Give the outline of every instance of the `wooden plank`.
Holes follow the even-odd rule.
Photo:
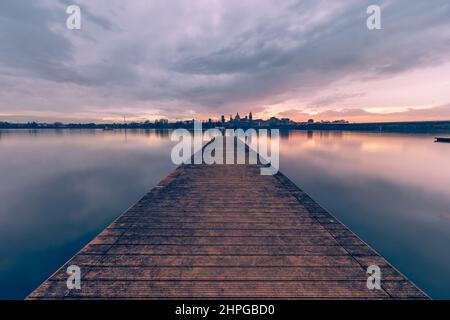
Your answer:
[[[248,245],[240,246],[214,245],[216,246],[208,245],[205,246],[195,245],[129,245],[116,244],[107,251],[112,254],[167,254],[190,255],[194,254],[199,255],[270,255],[274,256],[279,255],[321,255],[325,254],[330,255],[347,255],[348,253],[340,246],[285,246],[280,245],[270,246],[252,246]],[[84,253],[91,252],[89,249]],[[92,251],[96,251],[95,247]]]
[[[117,242],[117,244],[157,245],[318,245],[322,244],[327,245],[337,245],[336,240],[330,236],[310,236],[282,237],[273,236],[265,237],[225,237],[227,236],[219,237],[174,237],[160,236],[135,235],[131,236],[124,236],[120,237],[114,236],[100,236],[95,239],[97,244],[113,244]]]
[[[281,237],[292,237],[305,236],[318,235],[318,232],[323,232],[323,228],[313,227],[306,229],[279,229],[275,230],[271,229],[200,229],[165,229],[159,228],[155,229],[151,228],[142,228],[132,227],[131,229],[127,229],[123,234],[126,236],[143,235],[156,236],[189,237],[187,236],[198,237],[267,237],[275,235]],[[118,230],[122,231],[126,229],[109,229],[112,230]]]
[[[295,226],[309,224],[316,224],[316,220],[310,217],[306,218],[297,218],[277,217],[271,218],[267,215],[262,218],[256,217],[211,217],[207,215],[201,217],[201,221],[199,221],[199,217],[180,217],[176,218],[170,217],[145,217],[127,216],[118,220],[119,223],[152,223],[156,225],[161,224],[166,225],[179,224],[177,225],[190,224],[196,225],[203,224],[219,224],[225,227],[233,228],[238,220],[240,225],[250,225],[257,228],[260,225],[268,225],[287,224]],[[198,227],[205,227],[201,225]]]
[[[159,267],[187,266],[191,267],[198,266],[243,267],[310,267],[314,266],[329,267],[350,267],[355,265],[355,261],[353,257],[347,256],[330,256],[326,255],[318,256],[291,256],[287,255],[277,256],[244,256],[240,255],[226,256],[227,255],[219,256],[195,255],[188,256],[180,255],[140,255],[118,254],[107,254],[105,255],[76,255],[79,259],[73,262],[81,266],[107,266],[111,267],[115,266],[120,267],[134,266]],[[382,264],[378,261],[371,260],[370,264],[377,262],[381,266],[387,266],[387,264]]]
[[[90,268],[88,273],[81,280],[116,281],[166,281],[170,280],[197,281],[267,281],[268,278],[272,281],[340,281],[344,280],[351,281],[367,281],[367,274],[358,266],[354,265],[350,267],[333,266],[329,267],[271,267],[236,267],[236,266],[224,268],[222,266],[206,267],[145,267],[141,266],[137,267],[107,267],[103,266]],[[382,268],[383,280],[404,280],[404,278],[390,268]],[[67,274],[63,273],[61,278],[57,276],[55,278],[59,280],[64,280]]]

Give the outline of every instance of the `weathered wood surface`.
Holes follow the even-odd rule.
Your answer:
[[[419,299],[428,297],[407,279],[281,173],[274,176],[261,176],[258,165],[181,165],[101,233],[30,295],[28,299],[127,299],[226,298],[329,299],[349,298],[354,299]],[[368,290],[366,268],[372,264],[380,266],[382,273],[382,290]],[[81,290],[68,290],[66,284],[68,265],[79,265],[82,273]]]

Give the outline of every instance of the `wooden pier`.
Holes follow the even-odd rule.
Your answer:
[[[428,297],[373,250],[281,173],[271,176],[261,176],[259,165],[202,165],[181,165],[102,232],[31,294],[28,299],[242,299],[427,299]],[[381,289],[369,290],[366,285],[368,276],[366,270],[369,265],[377,265],[382,269]],[[81,289],[68,290],[66,269],[70,265],[78,265],[81,270]]]

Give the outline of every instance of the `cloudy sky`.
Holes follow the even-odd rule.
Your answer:
[[[141,120],[165,117],[175,119],[218,117],[223,114],[252,112],[258,116],[287,116],[300,121],[312,116],[316,119],[347,119],[353,121],[450,120],[450,0],[345,0],[135,0],[131,1],[115,0],[0,0],[0,121],[118,121],[125,115],[128,119]],[[83,12],[81,30],[67,30],[66,25],[66,7],[71,4],[78,4]],[[371,3],[382,7],[382,30],[368,30],[366,26],[367,8]]]

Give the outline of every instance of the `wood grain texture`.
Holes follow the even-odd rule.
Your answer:
[[[181,165],[102,232],[31,294],[27,299],[177,299],[181,298],[200,299],[228,298],[319,299],[424,299],[428,297],[373,250],[281,173],[271,176],[261,176],[259,165],[202,165]],[[81,290],[67,290],[65,269],[72,264],[80,266],[82,274]],[[366,268],[372,264],[380,266],[382,273],[382,290],[368,290]]]

